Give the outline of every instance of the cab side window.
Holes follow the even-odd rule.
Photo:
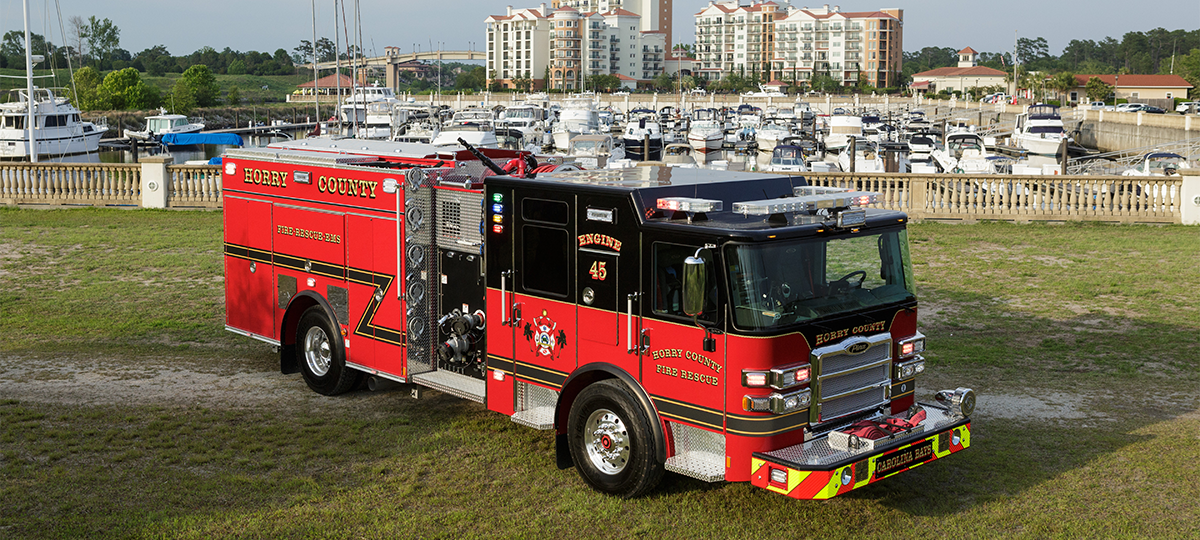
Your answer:
[[[682,278],[685,259],[695,254],[699,246],[691,246],[663,243],[654,243],[653,248],[653,280],[652,302],[653,310],[656,314],[680,317],[691,319],[683,310],[683,287]],[[703,311],[699,317],[700,321],[715,322],[717,287],[715,265],[711,251],[705,251],[706,269],[710,291],[706,298]]]

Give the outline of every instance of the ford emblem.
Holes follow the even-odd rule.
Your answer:
[[[847,352],[851,354],[860,354],[866,351],[870,346],[870,344],[866,342],[859,342],[851,345],[847,348]]]

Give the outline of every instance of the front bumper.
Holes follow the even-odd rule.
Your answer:
[[[828,499],[968,448],[971,435],[970,418],[953,416],[941,406],[922,403],[927,413],[923,431],[895,441],[878,449],[840,450],[830,446],[827,436],[786,448],[768,452],[757,452],[752,455],[751,472],[751,484],[797,499]],[[772,481],[772,469],[777,480],[785,470],[787,479],[782,482]]]

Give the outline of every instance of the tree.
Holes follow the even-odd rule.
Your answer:
[[[1077,82],[1074,73],[1063,72],[1051,76],[1046,82],[1046,87],[1058,93],[1060,103],[1065,102],[1069,91],[1077,86]]]
[[[1191,94],[1194,98],[1200,91],[1200,49],[1193,49],[1186,55],[1179,58],[1177,62],[1177,71],[1182,77],[1195,87],[1191,90]]]
[[[1085,87],[1087,96],[1093,101],[1106,101],[1113,91],[1113,87],[1105,83],[1098,77],[1091,77],[1088,81]]]
[[[228,92],[225,99],[226,104],[230,106],[236,106],[240,104],[242,100],[239,91],[237,87],[232,87]]]
[[[216,104],[220,93],[220,89],[215,77],[206,65],[200,64],[188,68],[176,84],[176,89],[181,85],[187,88],[188,92],[194,100],[196,107],[208,107]]]
[[[103,60],[113,51],[119,47],[119,41],[120,30],[107,17],[99,21],[94,15],[88,18],[88,26],[86,39],[90,50],[96,55],[97,63],[102,66]]]
[[[95,110],[100,109],[97,102],[97,92],[103,80],[98,71],[89,66],[78,69],[74,73],[72,79],[72,83],[75,93],[78,97],[78,105],[81,110]]]
[[[80,65],[82,68],[84,49],[87,42],[88,26],[85,20],[79,15],[69,17],[68,22],[69,42],[74,48],[77,53]]]
[[[146,109],[154,107],[159,104],[161,97],[156,87],[147,84],[141,80],[139,72],[133,68],[127,68],[109,73],[104,79],[97,91],[96,103],[100,108],[108,110]]]
[[[246,67],[244,62],[240,59],[237,59],[230,62],[225,72],[230,75],[242,75],[246,73]]]
[[[664,72],[659,74],[653,81],[653,84],[656,90],[661,91],[672,91],[674,88],[674,78],[670,75]]]

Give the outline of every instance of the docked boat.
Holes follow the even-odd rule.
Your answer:
[[[996,174],[1000,171],[997,166],[996,156],[989,154],[986,149],[983,138],[973,131],[965,129],[959,129],[946,135],[946,142],[944,148],[935,149],[930,155],[941,167],[943,171],[948,172],[970,174]]]
[[[793,135],[790,126],[787,122],[777,119],[767,119],[763,123],[757,130],[756,137],[759,147],[759,151],[765,153],[770,152],[785,139]]]
[[[786,97],[788,95],[777,89],[771,88],[765,84],[759,84],[759,91],[748,91],[740,95],[743,97]]]
[[[1013,138],[1015,145],[1033,154],[1044,156],[1057,156],[1064,141],[1070,144],[1070,138],[1065,132],[1063,123],[1057,107],[1045,104],[1030,105],[1025,113],[1017,114]]]
[[[493,114],[491,110],[474,108],[455,112],[449,121],[445,122],[431,141],[433,145],[459,145],[458,139],[461,138],[473,146],[479,148],[499,148],[499,142],[495,134]]]
[[[542,106],[532,103],[519,103],[508,107],[499,113],[494,123],[498,138],[502,133],[509,137],[518,140],[517,147],[522,148],[531,145],[542,146],[545,142],[547,111]]]
[[[663,138],[661,129],[654,111],[644,110],[639,115],[639,110],[631,111],[631,118],[627,123],[622,136],[622,143],[625,149],[627,158],[637,161],[657,161],[661,159],[663,144]]]
[[[377,108],[375,110],[390,110],[391,104],[401,103],[391,88],[379,86],[364,86],[355,88],[353,93],[345,99],[341,107],[341,118],[343,122],[361,124],[367,123],[369,104],[376,103],[387,103],[387,107]]]
[[[838,155],[838,164],[843,172],[870,173],[880,173],[885,172],[885,166],[875,143],[860,137],[855,139],[853,153],[847,148]],[[853,156],[853,163],[850,162]]]
[[[574,97],[565,99],[563,108],[559,111],[557,120],[553,125],[551,130],[555,147],[561,149],[567,149],[572,138],[579,135],[599,133],[599,112],[592,97]]]
[[[1187,159],[1178,154],[1167,152],[1152,152],[1145,155],[1139,163],[1133,167],[1122,172],[1122,176],[1171,176],[1181,174],[1179,170],[1192,168]]]
[[[775,172],[809,172],[808,163],[802,147],[795,145],[788,145],[782,144],[777,146],[773,149],[770,163],[766,166],[765,170]]]
[[[613,137],[607,134],[595,134],[593,135],[579,135],[573,138],[567,150],[567,156],[574,159],[577,165],[584,169],[602,169],[608,167],[611,162],[625,159],[625,153],[623,149],[615,145]]]
[[[825,139],[825,146],[827,150],[834,151],[840,151],[846,147],[851,139],[863,136],[863,120],[861,117],[849,114],[834,114],[828,118],[829,126],[829,132]]]
[[[159,108],[159,114],[146,117],[145,130],[135,130],[125,129],[123,133],[126,138],[144,141],[154,141],[166,134],[183,134],[201,132],[206,125],[198,121],[189,120],[186,116],[178,114],[170,114],[163,108]]]
[[[26,88],[10,90],[8,103],[0,103],[0,159],[27,159],[33,155],[53,157],[94,152],[99,149],[99,141],[108,127],[102,129],[93,123],[81,120],[80,111],[65,98],[56,96],[52,89],[33,87],[32,97]],[[33,134],[28,128],[29,112],[32,105],[34,127]]]
[[[722,124],[714,119],[706,119],[692,121],[687,136],[688,143],[697,151],[705,153],[720,150],[724,141],[724,130]]]

